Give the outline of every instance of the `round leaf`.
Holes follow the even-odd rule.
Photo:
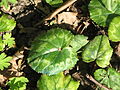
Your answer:
[[[40,79],[38,80],[37,84],[38,90],[77,90],[77,89],[79,86],[79,82],[76,81],[71,78],[71,76],[67,75],[68,76],[64,76],[63,73],[58,73],[58,74],[50,76],[46,75],[42,75]]]
[[[88,62],[88,63],[96,60],[97,65],[101,67],[107,67],[105,66],[109,65],[113,50],[110,45],[109,42],[108,38],[106,37],[108,36],[102,35],[104,36],[100,35],[98,36],[97,36],[93,39],[95,40],[93,40],[87,44],[82,54],[83,61]]]
[[[34,41],[31,47],[31,50],[29,55],[28,62],[32,68],[33,69],[38,72],[41,73],[43,73],[51,75],[58,73],[67,69],[69,69],[73,67],[76,63],[78,61],[77,57],[77,53],[76,52],[70,45],[70,43],[74,37],[74,35],[69,31],[58,28],[50,30],[48,32],[37,37]]]
[[[117,16],[120,15],[120,10],[119,12],[120,4],[119,0],[91,0],[89,5],[90,15],[91,19],[95,21],[98,25],[104,26],[108,26],[112,19]]]
[[[115,41],[113,42],[117,42],[120,41],[120,16],[116,17],[115,17],[112,21],[109,26],[108,33],[110,40]]]
[[[14,29],[16,25],[16,23],[14,19],[10,19],[8,15],[2,15],[4,16],[0,17],[0,32],[9,31]]]
[[[94,75],[95,79],[101,83],[102,84],[103,84],[109,88],[111,88],[113,90],[119,90],[120,88],[120,73],[115,70],[116,69],[110,68],[106,71],[103,69],[99,69],[95,71]]]

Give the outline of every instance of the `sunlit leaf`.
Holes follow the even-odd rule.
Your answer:
[[[0,7],[5,7],[6,10],[10,9],[9,8],[9,3],[15,4],[17,1],[18,0],[1,0],[0,3]]]
[[[120,16],[116,17],[112,20],[112,21],[109,26],[108,33],[110,40],[114,41],[112,42],[116,42],[120,41]]]
[[[8,45],[9,47],[13,47],[13,46],[15,43],[14,38],[11,37],[11,34],[7,33],[3,36],[4,40],[3,41],[5,45]]]
[[[11,63],[9,63],[12,58],[13,57],[8,56],[8,58],[5,53],[2,53],[0,56],[0,69],[3,70],[3,69],[8,67],[10,64]]]
[[[77,89],[79,86],[79,82],[76,81],[71,78],[71,76],[67,75],[68,76],[64,76],[63,73],[61,73],[54,75],[50,76],[46,75],[42,75],[40,79],[38,80],[37,84],[38,90],[77,90]]]
[[[64,2],[62,1],[64,0],[46,0],[46,2],[52,6],[57,7]]]
[[[16,23],[14,19],[10,19],[8,15],[4,15],[0,17],[0,32],[9,31],[14,29],[16,25]]]
[[[7,82],[7,86],[8,84],[10,86],[9,90],[26,90],[26,84],[28,81],[28,79],[24,77],[13,77],[8,80],[11,80]]]

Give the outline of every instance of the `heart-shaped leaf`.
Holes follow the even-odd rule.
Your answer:
[[[110,67],[107,71],[103,69],[99,69],[94,72],[94,76],[96,80],[100,82],[102,84],[103,84],[109,88],[111,88],[113,90],[119,90],[120,88],[120,73],[115,70],[116,69],[111,68]],[[101,88],[101,90],[105,90],[106,89]]]
[[[115,42],[116,42],[120,41],[120,16],[116,17],[115,17],[110,24],[108,29],[108,33],[110,40],[111,40]]]
[[[117,16],[120,15],[120,4],[119,0],[91,0],[89,5],[90,15],[91,19],[95,21],[98,25],[107,26],[108,26],[112,19]]]
[[[98,36],[97,36],[93,39],[95,40],[93,40],[87,44],[82,54],[83,61],[88,62],[88,63],[96,60],[97,65],[101,67],[107,67],[105,66],[109,65],[113,50],[110,45],[109,42],[108,38],[106,38],[108,37],[104,35],[100,35]]]
[[[63,73],[58,73],[58,74],[50,76],[46,75],[42,75],[40,79],[38,80],[37,84],[38,90],[77,90],[77,89],[79,86],[79,82],[76,81],[72,79],[70,75],[64,76]]]
[[[67,69],[69,69],[73,67],[76,63],[78,60],[76,51],[78,48],[79,47],[75,47],[77,46],[70,43],[74,41],[72,40],[75,39],[74,35],[69,31],[63,29],[57,28],[54,29],[52,29],[48,31],[48,32],[37,37],[36,38],[33,43],[31,47],[31,50],[29,55],[28,62],[32,68],[33,69],[38,72],[41,73],[43,73],[51,75],[58,73]],[[84,36],[84,38],[80,35],[81,36],[83,40],[79,39],[79,42],[77,42],[76,43],[80,48],[85,45],[88,41],[84,39],[88,39]],[[79,44],[80,41],[82,43],[84,44]],[[80,38],[79,35],[78,37]]]

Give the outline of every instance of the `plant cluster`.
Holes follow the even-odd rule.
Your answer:
[[[49,89],[50,90],[55,90],[53,89],[57,88],[57,90],[62,89],[67,89],[63,86],[65,85],[64,81],[60,83],[64,83],[61,87],[56,84],[59,84],[59,80],[61,81],[62,77],[60,72],[70,69],[75,66],[75,65],[79,59],[78,60],[77,54],[80,50],[82,54],[82,60],[87,63],[89,63],[95,61],[97,65],[104,69],[99,69],[94,72],[95,79],[100,82],[100,83],[105,85],[109,88],[115,90],[119,90],[120,84],[119,86],[120,79],[117,79],[120,77],[120,73],[119,73],[115,70],[113,68],[109,68],[110,62],[113,52],[113,50],[109,42],[109,38],[112,42],[119,42],[120,40],[120,31],[119,29],[120,25],[119,20],[120,22],[120,14],[119,7],[120,9],[120,4],[119,0],[91,0],[89,5],[90,17],[91,19],[99,25],[104,27],[108,27],[108,36],[106,35],[99,35],[95,37],[92,41],[88,41],[86,36],[80,35],[73,35],[70,31],[58,28],[54,28],[45,33],[45,34],[37,36],[35,40],[34,40],[32,44],[30,54],[29,52],[28,62],[32,69],[39,73],[43,73],[43,75],[38,82],[38,88],[43,90],[47,90],[47,88],[49,88],[49,86],[54,86]],[[76,81],[74,88],[75,86],[77,87],[70,90],[77,90],[78,85]],[[49,2],[47,0],[45,1],[51,5],[54,3]],[[60,79],[58,80],[54,80],[54,78],[58,78]],[[108,67],[108,68],[106,72],[105,68]],[[83,47],[82,51],[81,47]],[[103,90],[102,87],[101,90]],[[58,3],[57,1],[56,4]],[[70,82],[68,85],[69,86]]]
[[[91,0],[88,6],[90,14],[90,18],[98,25],[104,27],[108,27],[108,31],[107,29],[108,34],[100,35],[99,35],[95,37],[91,40],[89,41],[87,36],[81,35],[75,35],[69,30],[59,28],[53,28],[42,34],[37,36],[34,40],[31,45],[31,49],[28,56],[27,61],[27,62],[32,69],[39,73],[42,73],[42,75],[39,80],[38,79],[37,86],[38,90],[77,90],[79,86],[80,82],[79,81],[75,81],[70,75],[65,75],[62,73],[66,70],[69,70],[73,68],[79,60],[81,60],[86,63],[95,62],[96,64],[100,69],[95,70],[94,75],[95,79],[100,83],[106,86],[110,89],[115,90],[119,90],[120,88],[120,73],[118,72],[113,68],[108,65],[110,65],[110,61],[113,54],[113,49],[110,44],[110,40],[112,42],[120,42],[120,1],[118,0]],[[13,38],[11,33],[7,31],[10,31],[14,29],[16,25],[16,21],[12,18],[9,17],[9,15],[3,14],[0,18],[0,30],[1,34],[0,35],[0,70],[3,70],[9,66],[10,66],[10,61],[13,57],[5,55],[5,51],[14,46],[15,44],[14,38]],[[23,76],[19,77],[13,77],[9,79],[9,80],[6,84],[10,87],[9,90],[25,90],[26,88],[26,83],[29,82],[28,79]],[[59,5],[63,3],[63,0],[45,0],[47,3],[54,7],[59,7]],[[9,3],[14,3],[17,1],[15,0],[2,0],[0,3],[0,7],[3,6],[7,9],[8,9]],[[106,90],[105,89],[101,87],[97,87],[97,89],[104,90]],[[81,56],[81,59],[78,58],[80,52]]]
[[[5,53],[5,51],[11,48],[12,47],[14,47],[15,43],[14,37],[13,39],[11,32],[10,31],[14,29],[16,25],[16,21],[12,18],[9,17],[11,16],[4,14],[0,17],[0,33],[1,31],[0,38],[0,70],[4,70],[4,69],[9,67],[10,65],[10,61],[12,60],[12,56],[7,56]],[[6,83],[9,87],[10,85],[10,89],[8,90],[24,90],[26,87],[26,82],[28,82],[28,79],[24,77],[14,77],[10,78],[8,82]],[[2,90],[1,87],[0,90]]]

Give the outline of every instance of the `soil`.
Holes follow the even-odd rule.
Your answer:
[[[38,22],[42,21],[46,16],[47,16],[57,9],[58,8],[52,7],[48,4],[43,1],[45,0],[18,0],[18,3],[14,5],[11,5],[11,9],[9,11],[1,10],[3,11],[10,15],[14,17],[17,23],[16,27],[12,32],[13,37],[15,38],[16,44],[15,48],[12,48],[6,52],[7,54],[15,57],[17,56],[18,58],[10,62],[15,64],[11,66],[7,69],[3,71],[0,71],[0,73],[2,76],[1,86],[3,90],[7,90],[9,88],[5,84],[8,80],[10,77],[17,76],[24,76],[28,78],[29,80],[29,82],[27,84],[27,90],[35,90],[37,89],[36,84],[37,86],[37,82],[41,75],[41,74],[38,73],[31,69],[27,63],[27,59],[29,52],[31,44],[31,43],[37,35],[41,34],[44,32],[45,32],[51,28],[56,27],[64,28],[67,29],[71,30],[74,34],[82,34],[86,36],[88,36],[89,40],[91,40],[96,36],[101,34],[106,33],[105,28],[97,26],[89,17],[89,14],[87,5],[88,5],[90,0],[79,0],[64,10],[62,11],[53,18],[52,19],[40,24],[41,25],[35,26]],[[81,81],[81,84],[78,90],[95,90],[95,89],[97,86],[87,78],[86,77],[86,73],[92,75],[95,69],[98,68],[94,62],[88,64],[81,61],[81,58],[78,59],[80,59],[77,63],[74,68],[68,71],[63,71],[67,74],[69,74],[76,80]],[[111,46],[115,48],[115,52],[113,55],[111,62],[112,66],[118,70],[120,70],[120,68],[118,64],[119,61],[120,63],[120,44],[118,43],[111,43]],[[12,69],[12,71],[10,72],[7,71],[10,69]],[[14,72],[12,75],[9,73],[13,72]],[[20,59],[22,63],[17,63],[20,62]],[[78,55],[79,57],[82,55]],[[117,62],[116,60],[117,58]]]

